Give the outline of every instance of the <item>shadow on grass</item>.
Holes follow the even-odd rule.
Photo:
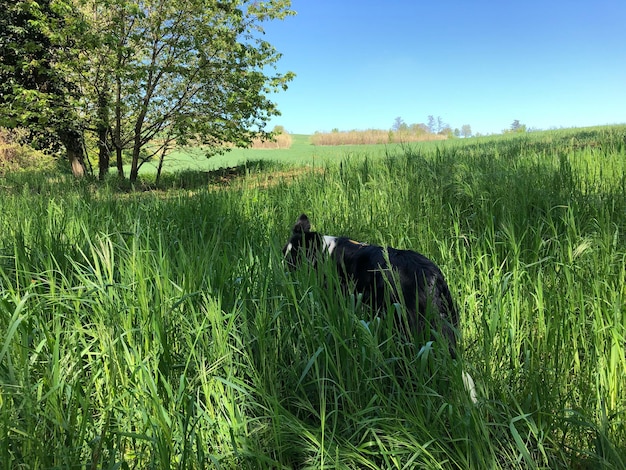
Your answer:
[[[110,179],[109,182],[116,181],[117,189],[124,192],[133,191],[174,190],[178,189],[193,190],[205,188],[212,186],[227,186],[250,175],[281,169],[285,166],[279,163],[263,160],[252,160],[238,165],[210,170],[184,170],[162,174],[158,182],[151,176],[141,176],[137,182],[132,183],[128,180]]]
[[[196,190],[211,187],[227,187],[251,175],[278,172],[285,168],[285,164],[264,160],[252,160],[238,165],[210,170],[183,170],[175,172],[162,174],[158,182],[154,175],[140,175],[137,181],[131,183],[127,178],[121,179],[112,171],[104,181],[98,181],[93,175],[78,179],[67,173],[54,171],[25,170],[7,173],[0,183],[0,191],[7,193],[21,193],[25,191],[30,194],[53,194],[59,191],[66,191],[69,187],[79,191],[83,190],[92,193],[104,187],[114,193],[122,193],[178,190]]]

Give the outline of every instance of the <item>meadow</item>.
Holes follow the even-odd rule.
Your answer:
[[[293,144],[288,148],[273,149],[267,148],[233,148],[225,153],[207,158],[201,148],[182,148],[174,152],[166,158],[164,165],[164,171],[171,174],[181,172],[208,172],[227,167],[242,165],[249,161],[291,166],[315,166],[335,163],[346,156],[355,155],[359,157],[367,156],[377,159],[388,154],[401,152],[406,143],[377,144],[367,145],[352,144],[335,146],[314,145],[315,136],[295,134],[290,136]],[[158,161],[146,163],[139,172],[147,179],[156,172]],[[421,146],[428,146],[433,142],[424,142]]]
[[[8,174],[0,183],[0,468],[94,468],[441,469],[626,468],[626,126],[616,126],[391,146],[312,149],[296,137],[291,151],[257,150],[247,164],[232,155],[235,168],[173,166],[158,191],[122,191],[113,180],[103,184],[40,173]],[[461,357],[452,361],[439,344],[401,337],[392,330],[395,305],[377,322],[357,296],[341,295],[332,269],[286,271],[280,251],[297,216],[306,211],[316,229],[330,235],[348,235],[358,240],[417,250],[432,258],[445,274],[461,313]],[[473,405],[462,384],[461,370],[470,371],[478,387],[478,403]]]

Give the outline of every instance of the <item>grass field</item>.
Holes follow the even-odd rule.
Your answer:
[[[162,180],[179,190],[132,192],[51,175],[12,174],[0,182],[0,468],[246,468],[439,469],[626,468],[626,127],[606,127],[390,147],[314,148],[297,136],[292,151],[265,150],[231,157],[258,160],[228,171],[206,173],[226,164],[213,159],[210,166],[188,168],[180,155],[177,162],[185,172]],[[408,342],[392,332],[392,313],[375,322],[356,297],[339,295],[333,270],[285,272],[279,251],[299,213],[306,211],[318,231],[417,250],[437,261],[446,276],[461,313],[462,356],[453,362],[437,343]],[[472,404],[462,384],[461,370],[468,370],[477,382],[480,403]]]
[[[267,163],[282,163],[290,165],[323,165],[327,163],[336,161],[340,158],[351,155],[362,155],[367,154],[371,157],[376,158],[402,147],[402,144],[358,145],[346,145],[333,147],[327,146],[316,146],[311,143],[310,135],[291,135],[293,141],[290,149],[241,149],[235,148],[224,154],[206,158],[201,150],[180,150],[173,153],[165,159],[164,171],[174,172],[182,170],[205,171],[210,171],[228,166],[240,165],[247,161],[261,161]],[[142,168],[142,173],[147,176],[156,171],[157,162],[145,164]]]

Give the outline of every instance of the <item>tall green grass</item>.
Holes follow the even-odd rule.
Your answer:
[[[0,467],[16,468],[626,468],[626,287],[626,128],[617,127],[390,149],[384,158],[356,154],[291,177],[284,167],[267,169],[230,181],[229,187],[127,194],[85,183],[16,178],[5,184],[0,202]],[[421,251],[437,262],[445,273],[461,311],[462,357],[452,362],[436,343],[412,342],[393,334],[394,305],[380,321],[373,320],[358,296],[340,295],[332,266],[286,273],[279,251],[299,213],[306,212],[321,232]],[[473,406],[463,386],[460,370],[468,370],[477,382],[480,403]]]

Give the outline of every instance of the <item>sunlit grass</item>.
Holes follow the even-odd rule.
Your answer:
[[[626,354],[626,144],[624,127],[399,148],[380,157],[362,153],[297,172],[265,166],[222,180],[170,180],[183,190],[139,193],[45,178],[7,180],[0,196],[0,460],[2,468],[334,468],[625,468]],[[445,273],[461,312],[462,355],[454,362],[434,344],[407,341],[393,333],[394,305],[380,321],[373,320],[358,296],[340,295],[332,266],[286,273],[279,251],[299,213],[307,212],[316,228],[325,233],[418,250],[435,260]],[[460,370],[468,370],[477,382],[480,403],[473,406],[463,386]]]

